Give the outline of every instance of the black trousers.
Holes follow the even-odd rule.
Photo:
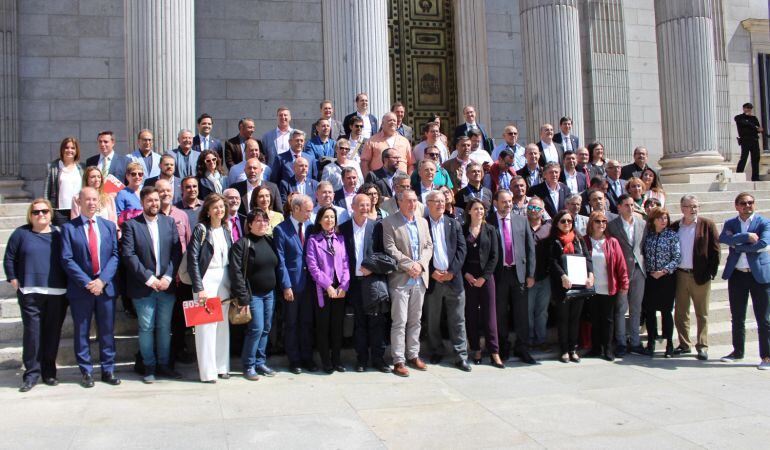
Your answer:
[[[519,282],[516,272],[515,267],[505,268],[494,273],[498,336],[498,343],[501,355],[507,357],[510,353],[510,345],[508,341],[511,319],[513,323],[513,327],[516,334],[516,341],[514,347],[514,352],[529,352],[529,324],[527,286]]]
[[[24,294],[17,292],[23,326],[23,348],[22,357],[25,369],[22,379],[35,383],[41,378],[56,378],[56,362],[62,327],[68,305],[68,301],[64,295]]]
[[[651,342],[658,337],[656,312],[660,310],[662,319],[662,337],[669,341],[673,338],[674,323],[672,314],[675,301],[676,281],[676,273],[668,274],[656,279],[649,275],[646,279],[643,303],[645,318],[645,322],[648,334],[648,342]]]
[[[324,307],[319,307],[317,296],[313,296],[316,328],[316,347],[320,356],[322,366],[325,368],[341,364],[341,351],[343,336],[343,323],[345,315],[345,299],[331,299],[324,292]]]
[[[614,333],[614,307],[617,295],[612,296],[598,294],[588,299],[588,304],[591,321],[591,328],[592,350],[609,352],[613,351],[612,345]]]
[[[361,277],[352,276],[349,290],[347,295],[354,308],[354,344],[357,356],[357,363],[365,367],[370,363],[374,367],[380,367],[385,365],[384,356],[386,345],[385,337],[389,330],[387,326],[387,313],[380,312],[376,313],[366,313],[363,308],[363,293],[361,289]]]
[[[743,140],[741,146],[741,154],[735,172],[740,173],[744,172],[747,160],[750,154],[752,171],[751,180],[754,181],[759,181],[759,164],[761,153],[758,140]]]
[[[557,315],[557,327],[559,344],[561,353],[565,353],[573,351],[577,348],[580,325],[580,320],[585,300],[583,298],[557,301],[555,307]]]
[[[182,306],[182,302],[192,299],[192,286],[180,282],[176,284],[175,295],[176,299],[172,313],[171,326],[172,337],[171,340],[171,359],[187,350],[186,339],[186,334],[187,328],[185,323],[184,314]]]
[[[730,309],[732,321],[732,338],[734,352],[740,356],[744,356],[745,336],[745,320],[747,311],[749,294],[751,294],[753,309],[758,328],[760,358],[770,357],[770,284],[761,284],[756,281],[751,273],[747,273],[735,270],[731,275],[728,281],[728,292]]]

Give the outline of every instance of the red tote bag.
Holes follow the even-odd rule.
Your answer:
[[[198,301],[194,300],[183,301],[183,308],[186,325],[188,327],[211,323],[221,322],[225,319],[223,317],[222,304],[220,298],[216,297],[207,298],[205,305],[201,306]]]

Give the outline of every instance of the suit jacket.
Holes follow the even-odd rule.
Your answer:
[[[356,276],[355,273],[357,262],[357,256],[355,246],[353,223],[353,219],[352,219],[339,225],[339,231],[343,237],[348,258],[349,270],[351,278]],[[376,223],[376,221],[369,219],[367,219],[364,232],[363,251],[364,260],[370,256],[373,252],[373,234]]]
[[[462,269],[467,252],[465,238],[460,224],[457,220],[442,214],[444,222],[444,230],[445,246],[449,263],[447,271],[455,275],[448,283],[454,292],[459,295],[463,290],[463,273]],[[431,277],[426,292],[429,293],[435,288],[436,280]],[[428,216],[427,220],[431,238],[435,241],[431,224],[431,218]],[[429,276],[435,269],[432,257],[429,264]]]
[[[608,177],[607,179],[609,186],[608,191],[606,197],[609,202],[609,207],[610,211],[616,214],[618,213],[618,209],[619,197],[627,192],[625,188],[627,181],[623,179],[619,179],[621,194],[617,196],[612,186],[612,182]]]
[[[533,185],[530,180],[531,172],[526,164],[525,166],[518,170],[516,174],[523,177],[527,186],[528,191]],[[543,177],[543,170],[541,165],[539,168],[537,179],[537,183],[533,184],[536,185],[542,183]]]
[[[263,180],[261,184],[265,186],[270,190],[272,203],[271,204],[271,209],[276,212],[283,213],[283,203],[279,189],[277,185],[268,181]],[[249,209],[247,206],[249,199],[246,197],[248,193],[248,180],[244,180],[230,186],[238,191],[241,196],[241,207],[238,209],[240,214],[246,215]]]
[[[740,222],[738,217],[730,219],[724,223],[722,231],[719,237],[719,242],[729,246],[729,253],[723,273],[723,279],[729,279],[735,268],[741,253],[745,253],[751,273],[756,282],[762,284],[770,283],[770,257],[768,253],[770,241],[770,220],[755,213],[746,233],[741,232]],[[759,236],[759,240],[752,244],[748,242],[748,233],[755,233]]]
[[[118,269],[119,261],[117,229],[115,224],[98,216],[93,217],[99,230],[100,238],[99,260],[100,264],[100,271],[97,277],[93,273],[86,228],[81,215],[64,224],[61,229],[61,255],[63,268],[67,276],[67,298],[72,299],[92,298],[92,294],[84,287],[94,279],[98,278],[105,283],[104,294],[109,297],[115,297],[118,293],[114,278]]]
[[[569,189],[564,183],[559,183],[559,201],[558,205],[554,205],[546,182],[543,182],[528,189],[527,196],[537,196],[543,200],[544,206],[546,211],[550,217],[555,217],[558,211],[565,209],[566,205],[566,198],[571,194]]]
[[[642,172],[649,166],[645,165],[645,167],[641,168],[638,167],[635,162],[629,164],[622,167],[621,172],[620,178],[624,180],[628,180],[632,177],[640,177]]]
[[[283,180],[290,180],[294,175],[293,167],[294,161],[293,155],[291,151],[287,151],[277,156],[272,168],[271,178],[270,181],[278,185]],[[308,170],[308,177],[318,181],[319,177],[317,165],[314,155],[303,150],[300,155],[308,160],[309,167]]]
[[[618,240],[624,255],[628,272],[629,279],[633,278],[635,270],[640,270],[646,277],[643,252],[643,244],[646,233],[645,231],[646,227],[644,220],[635,215],[633,216],[634,224],[634,243],[629,242],[628,237],[624,229],[621,215],[607,224],[607,232]]]
[[[554,141],[554,145],[556,149],[558,156],[558,161],[559,165],[563,167],[564,150],[562,145]],[[537,145],[540,151],[540,155],[539,164],[541,167],[545,167],[547,161],[543,149],[542,141],[538,139]]]
[[[345,199],[344,186],[343,188],[338,190],[334,192],[334,195],[333,204],[337,206],[346,210],[348,210],[348,208],[347,203]]]
[[[535,276],[536,263],[535,250],[535,240],[527,219],[523,216],[511,214],[509,215],[511,236],[514,249],[514,261],[517,277],[520,284],[526,284],[526,278]],[[493,214],[488,224],[495,228],[498,243],[496,276],[503,276],[504,258],[505,253],[503,247],[504,243],[499,226],[497,214]]]
[[[569,137],[571,144],[571,148],[573,152],[577,150],[579,146],[579,137],[578,137],[574,135],[569,135]],[[555,142],[563,145],[564,137],[564,136],[561,132],[554,134],[553,141]]]
[[[122,226],[121,255],[126,277],[126,295],[131,298],[140,298],[149,296],[156,291],[144,284],[153,276],[159,279],[167,276],[171,281],[167,293],[174,293],[174,281],[182,256],[180,239],[174,219],[160,214],[156,216],[158,225],[159,251],[160,268],[157,268],[153,244],[145,216],[142,214],[131,220],[124,222]]]
[[[493,147],[493,142],[488,136],[484,129],[483,125],[477,122],[476,125],[480,131],[482,135],[482,145],[485,150],[491,154]],[[462,136],[466,136],[468,131],[468,127],[466,123],[463,123],[455,128],[453,136],[453,141]]]
[[[159,176],[160,172],[160,163],[161,155],[155,151],[151,152],[152,157],[152,161],[151,166],[153,167],[148,168],[145,163],[144,158],[138,149],[132,152],[128,157],[134,161],[140,163],[144,170],[144,177],[149,178]]]
[[[414,141],[414,133],[412,128],[404,123],[403,122],[401,126],[397,128],[397,132],[407,139],[410,143],[411,145]]]
[[[188,165],[188,171],[186,172],[194,176],[196,173],[198,160],[200,156],[200,151],[196,149],[194,144],[188,156],[187,167]],[[166,153],[174,157],[175,161],[175,177],[184,178],[180,176],[180,167],[185,164],[181,151],[178,147]],[[214,150],[213,148],[210,149]],[[221,152],[220,157],[221,159]]]
[[[126,182],[125,171],[126,173],[126,167],[131,160],[129,157],[117,154],[117,152],[113,152],[113,155],[108,173],[112,175],[125,184]],[[97,154],[88,158],[86,161],[86,167],[91,166],[99,167],[99,162],[100,154]]]
[[[353,119],[357,114],[356,110],[346,116],[343,121],[343,127],[345,136],[350,136],[351,132],[350,120]],[[374,135],[379,131],[378,120],[374,115],[368,113],[367,117],[369,118],[371,126],[371,134]]]
[[[172,203],[175,204],[180,201],[181,201],[182,197],[182,192],[181,179],[176,176],[175,175],[173,183],[173,198]],[[159,178],[159,176],[147,179],[146,179],[143,187],[151,187],[155,185]]]
[[[376,170],[368,172],[365,178],[365,182],[375,184],[379,189],[383,197],[392,197],[393,193],[388,180],[389,176],[383,167]]]
[[[499,256],[498,253],[500,247],[498,242],[499,240],[499,234],[497,228],[492,226],[487,223],[482,223],[477,242],[479,250],[479,259],[481,263],[481,272],[479,275],[471,273],[472,275],[483,278],[488,281],[494,274],[494,272],[497,268]],[[463,224],[463,235],[467,237],[469,232],[469,223]],[[463,267],[463,276],[466,272],[470,273],[468,268]]]
[[[216,192],[215,186],[212,181],[205,177],[197,177],[199,188],[198,198],[203,200],[210,194]],[[222,188],[222,192],[229,187],[228,182],[228,178],[226,175],[222,175],[220,179],[221,186]]]
[[[325,236],[320,232],[309,236],[306,243],[306,261],[309,273],[315,282],[318,305],[324,307],[324,294],[327,288],[333,286],[336,277],[339,289],[345,291],[349,290],[351,276],[345,242],[341,234],[336,233],[332,240],[333,254],[329,251]]]
[[[448,160],[443,163],[442,166],[447,172],[454,187],[453,189],[455,193],[461,189],[461,182],[460,169],[462,168],[462,164],[456,157]]]
[[[578,191],[573,193],[579,194],[587,190],[588,185],[588,181],[586,178],[585,174],[578,171],[576,174],[577,187]],[[560,174],[559,182],[566,184],[566,177],[563,169]]]
[[[470,184],[456,192],[455,197],[455,205],[456,207],[464,210],[467,202],[474,198],[477,198],[483,202],[486,210],[490,210],[492,203],[492,190],[482,186],[479,192],[475,194]]]
[[[221,140],[213,137],[209,136],[209,150],[212,150],[216,151],[220,158],[224,161],[224,148]],[[192,149],[199,152],[204,151],[201,147],[200,139],[200,135],[196,134],[193,138],[193,142]]]
[[[717,274],[720,261],[721,253],[717,228],[712,220],[702,217],[698,217],[696,223],[692,260],[693,264],[693,276],[696,283],[702,285],[714,279]],[[671,225],[672,230],[678,233],[682,220],[678,220]]]
[[[240,135],[236,135],[225,142],[224,151],[224,162],[228,170],[233,165],[243,161],[243,152],[241,149]],[[258,142],[260,150],[264,149],[263,143],[255,137],[251,137]]]
[[[289,193],[294,192],[299,192],[298,188],[299,184],[293,175],[289,180],[282,180],[279,187],[280,197],[282,203],[286,203]],[[314,194],[318,185],[318,181],[308,177],[307,176],[303,184],[304,184],[304,190],[307,195],[310,196],[313,202],[314,206],[318,203]]]
[[[399,213],[390,215],[382,220],[383,236],[383,246],[386,253],[397,261],[398,270],[388,274],[389,286],[394,287],[405,286],[410,278],[407,272],[413,263],[417,262],[421,265],[423,270],[421,276],[425,287],[429,287],[429,277],[430,263],[433,253],[433,245],[428,224],[425,218],[415,215],[416,224],[418,228],[419,240],[418,244],[420,253],[417,261],[413,260],[409,233],[403,216]]]
[[[273,238],[275,243],[279,261],[278,266],[278,276],[281,290],[292,288],[296,293],[305,289],[307,281],[307,266],[305,260],[305,253],[296,230],[290,218],[285,220],[273,229]],[[308,228],[312,227],[312,223],[309,221],[303,225],[303,233],[307,243]]]
[[[345,137],[345,131],[343,127],[342,122],[333,118],[329,119],[331,127],[330,134],[330,138],[336,141],[340,137]],[[315,137],[318,136],[317,131],[314,126],[311,132],[311,137]]]
[[[277,160],[278,154],[275,142],[278,136],[277,129],[273,127],[272,129],[263,134],[260,140],[261,144],[260,147],[261,151],[265,156],[265,161],[267,165],[272,167]],[[290,127],[288,128],[289,137],[294,129]]]

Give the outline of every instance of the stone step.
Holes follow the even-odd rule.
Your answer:
[[[27,219],[25,215],[0,215],[0,229],[8,229],[12,230],[27,223]]]
[[[15,203],[5,202],[0,204],[0,216],[21,216],[26,217],[28,207],[30,203]]]
[[[17,318],[21,317],[20,309],[17,298],[2,298],[0,301],[0,318]]]
[[[20,316],[13,318],[0,318],[0,341],[16,341],[21,342],[23,335],[23,325]],[[115,335],[135,335],[137,332],[137,323],[135,319],[123,311],[116,312],[114,330]],[[69,311],[63,323],[62,332],[62,339],[68,339],[72,338],[74,329],[72,318]],[[95,321],[92,321],[91,332],[91,337],[96,336],[96,330]]]
[[[718,183],[713,182],[709,183],[665,183],[664,188],[667,194],[680,194],[673,198],[677,198],[685,193],[696,192],[726,192],[720,190]],[[729,183],[727,187],[727,192],[734,192],[736,194],[740,192],[765,191],[770,190],[770,181],[760,181],[756,182],[746,181]]]
[[[4,341],[0,341],[0,369],[9,370],[17,370],[22,367],[22,347],[20,342],[14,341],[8,342]],[[116,352],[116,363],[122,363],[133,362],[138,348],[138,338],[135,336],[115,336]],[[57,359],[57,366],[75,366],[77,363],[75,356],[72,339],[62,339],[60,343]],[[95,338],[91,337],[90,342],[92,361],[95,367],[98,367],[99,355],[99,345]]]
[[[0,202],[7,203],[22,203],[30,201],[33,198],[31,193],[23,189],[25,183],[24,180],[18,179],[8,179],[4,180],[0,180]]]
[[[708,202],[725,201],[730,203],[730,209],[733,209],[734,199],[740,191],[735,191],[731,190],[727,191],[711,191],[697,192],[691,191],[679,192],[671,191],[667,185],[664,189],[666,193],[667,203],[670,208],[674,205],[678,206],[679,201],[684,194],[694,194],[702,204],[704,202]],[[755,195],[760,199],[770,199],[770,190],[763,190],[751,190],[750,192]]]
[[[721,224],[728,220],[737,216],[737,212],[733,210],[731,211],[709,212],[701,214],[705,217],[710,219],[716,223],[721,231]],[[672,221],[678,220],[682,218],[682,214],[679,211],[669,210]],[[770,217],[770,209],[756,209],[755,212],[765,217]],[[769,204],[763,206],[770,206]]]

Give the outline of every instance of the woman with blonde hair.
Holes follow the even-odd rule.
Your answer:
[[[89,166],[84,170],[82,180],[82,187],[92,187],[97,190],[99,197],[99,207],[97,210],[96,215],[111,221],[117,225],[117,217],[114,194],[104,193],[104,181],[102,173],[97,166]],[[79,202],[79,195],[75,195],[72,201],[72,205],[70,218],[73,219],[79,216],[81,210]]]

